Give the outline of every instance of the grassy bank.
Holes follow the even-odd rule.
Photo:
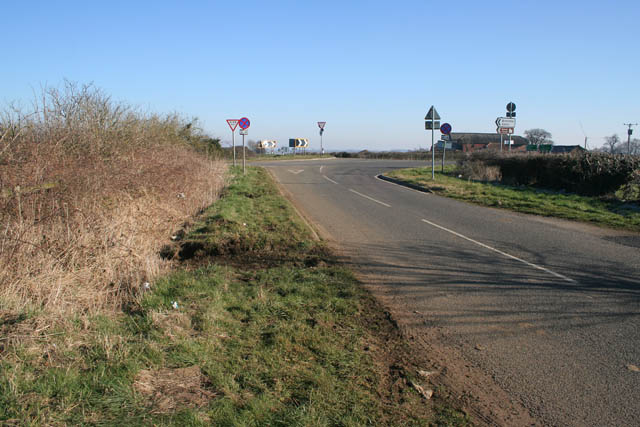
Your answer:
[[[589,197],[542,190],[529,187],[514,187],[497,184],[471,181],[457,178],[454,173],[455,166],[451,165],[445,167],[445,175],[439,172],[440,168],[436,167],[435,180],[431,180],[431,167],[398,170],[390,172],[388,176],[427,188],[436,194],[482,205],[512,210],[519,212],[560,218],[592,223],[599,225],[636,231],[640,231],[640,210],[637,205],[627,204],[618,201],[595,197]]]
[[[162,250],[163,257],[181,261],[181,269],[150,284],[138,301],[119,316],[76,317],[71,330],[42,329],[39,337],[3,341],[0,365],[0,419],[4,424],[51,424],[274,425],[388,425],[467,424],[468,418],[451,408],[440,389],[428,401],[415,390],[418,385],[428,389],[429,384],[417,374],[418,369],[390,319],[347,270],[341,267],[321,242],[316,242],[263,169],[249,168],[246,176],[236,176],[219,201],[212,205],[186,235],[178,233],[174,241]],[[31,314],[3,321],[2,328],[16,332]],[[38,339],[46,342],[46,346],[33,346]]]

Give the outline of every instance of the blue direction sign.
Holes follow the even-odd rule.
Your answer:
[[[440,128],[441,133],[445,135],[449,135],[450,134],[452,130],[452,126],[448,123],[445,123],[441,125]]]
[[[248,129],[250,125],[250,122],[248,118],[244,117],[239,120],[238,125],[241,129]]]

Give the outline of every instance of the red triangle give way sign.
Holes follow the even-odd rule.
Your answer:
[[[227,122],[232,131],[236,131],[235,130],[238,124],[239,120],[240,119],[227,119]]]

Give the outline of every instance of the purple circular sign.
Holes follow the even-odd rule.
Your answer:
[[[244,117],[240,119],[238,123],[239,127],[244,130],[245,129],[249,128],[250,124],[250,122],[248,118]]]
[[[445,123],[440,126],[440,130],[442,134],[448,135],[452,131],[452,127],[449,123]]]

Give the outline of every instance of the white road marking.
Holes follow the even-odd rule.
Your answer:
[[[352,189],[350,189],[348,190],[360,196],[375,202],[387,207],[391,207],[392,206],[388,204],[375,199],[371,197],[358,192]]]
[[[332,183],[337,185],[339,183],[335,181],[325,175],[323,175],[324,178],[329,181],[332,182]]]
[[[321,171],[319,172],[322,172],[324,165],[321,165],[319,170]]]
[[[541,266],[532,263],[497,249],[465,236],[461,234],[434,223],[423,218],[422,221],[428,224],[457,236],[471,242],[490,250],[500,254],[506,257],[516,260],[525,264],[529,266],[546,272],[552,275],[571,283],[576,283],[576,281],[566,276],[560,274]]]
[[[289,172],[297,175],[298,174],[304,171],[303,169],[299,170],[288,170]]]

